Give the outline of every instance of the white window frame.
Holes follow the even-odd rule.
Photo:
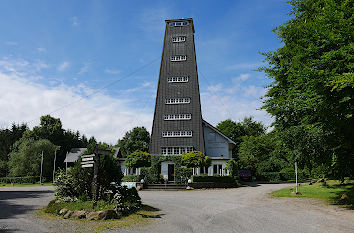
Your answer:
[[[189,113],[185,113],[183,114],[168,114],[164,115],[163,119],[166,120],[191,120],[192,116],[193,115]]]
[[[189,97],[186,97],[182,98],[173,98],[165,99],[165,104],[188,104],[192,101],[191,100]]]
[[[163,131],[162,133],[162,137],[192,137],[193,135],[192,131]]]
[[[187,60],[187,56],[185,55],[174,55],[176,56],[171,56],[171,60],[172,62],[185,61]]]
[[[188,153],[194,151],[194,147],[190,146],[176,146],[172,147],[161,147],[161,154],[164,155],[180,155],[184,153]]]
[[[189,22],[188,21],[185,21],[181,22],[171,22],[170,21],[169,26],[173,27],[180,26],[185,26],[189,25]]]
[[[187,76],[182,76],[178,77],[167,77],[167,82],[172,83],[184,83],[189,81],[189,77]]]
[[[186,40],[186,36],[175,36],[177,37],[172,37],[172,42],[175,43],[185,42]]]

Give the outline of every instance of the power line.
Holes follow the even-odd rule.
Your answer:
[[[119,79],[113,81],[102,87],[98,89],[94,92],[90,94],[84,96],[79,98],[78,100],[71,102],[56,109],[48,113],[48,115],[50,115],[61,110],[70,106],[83,100],[84,100],[84,97],[86,98],[92,96],[113,85],[132,76],[133,75],[149,66],[158,60],[160,60],[160,57],[159,57],[142,66],[123,77]],[[31,120],[26,122],[26,124],[27,124],[39,118],[35,118]]]

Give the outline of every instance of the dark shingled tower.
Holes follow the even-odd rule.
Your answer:
[[[193,19],[188,19],[166,20],[166,25],[162,57],[160,70],[152,131],[150,147],[150,154],[176,155],[195,150],[205,153],[204,137],[203,132],[200,97],[195,49]]]

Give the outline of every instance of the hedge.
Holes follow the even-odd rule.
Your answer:
[[[35,183],[40,181],[40,177],[38,176],[27,176],[23,177],[1,177],[0,179],[0,183]],[[43,177],[42,176],[42,182],[46,180]]]
[[[140,182],[140,180],[141,180],[139,175],[126,175],[122,178],[122,182]]]
[[[273,182],[288,181],[292,180],[291,181],[295,180],[296,177],[295,172],[264,172],[263,174],[262,172],[258,178],[261,180]],[[304,172],[299,172],[298,175],[298,180],[301,181],[308,179],[308,177],[306,173]]]
[[[229,176],[222,176],[216,175],[212,176],[202,175],[193,175],[191,179],[193,183],[194,182],[208,182],[225,183],[235,183],[235,179],[233,177]]]

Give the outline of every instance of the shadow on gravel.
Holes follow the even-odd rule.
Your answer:
[[[259,182],[241,182],[241,185],[244,187],[256,187],[261,186],[257,183]]]
[[[41,198],[44,194],[53,193],[53,191],[1,191],[0,194],[0,219],[7,219],[12,217],[16,215],[20,215],[34,210],[39,206],[35,205],[31,205],[31,199],[34,198]],[[16,199],[28,199],[28,201],[26,205],[16,204]],[[3,232],[5,229],[5,232],[9,232],[13,231],[8,229],[0,227],[0,232]]]

